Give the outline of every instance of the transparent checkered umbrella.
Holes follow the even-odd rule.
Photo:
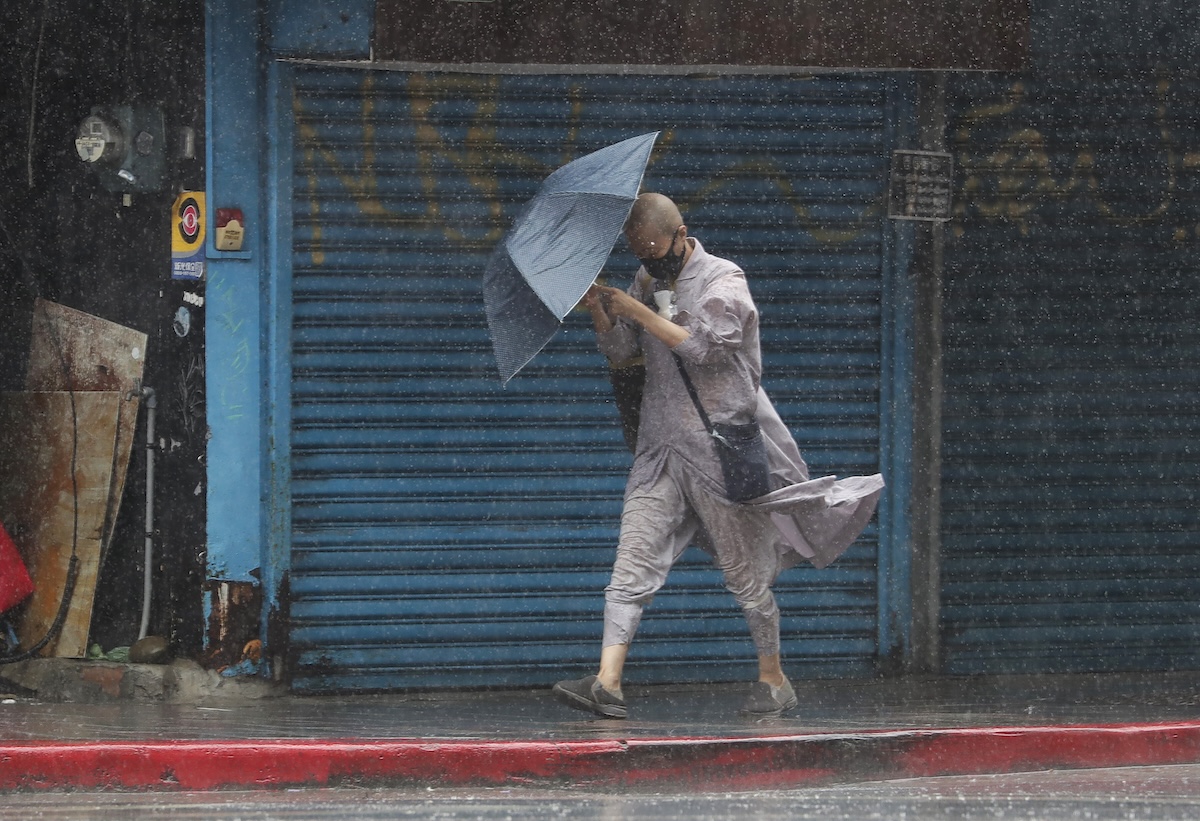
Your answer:
[[[536,195],[524,207],[507,234],[494,251],[484,271],[483,292],[490,334],[502,385],[506,383],[540,351],[556,333],[564,317],[577,305],[602,269],[635,201],[658,131],[613,144],[564,165],[545,179]]]

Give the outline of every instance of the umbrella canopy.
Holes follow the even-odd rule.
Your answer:
[[[575,307],[595,280],[608,257],[635,200],[658,131],[613,144],[564,165],[545,179],[536,195],[523,208],[505,238],[496,247],[484,271],[483,290],[490,335],[502,383],[506,383],[539,352],[554,335],[567,313]]]

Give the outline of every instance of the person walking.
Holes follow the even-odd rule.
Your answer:
[[[771,588],[779,572],[806,559],[820,568],[834,560],[857,538],[873,514],[884,483],[881,476],[812,479],[791,435],[762,390],[758,314],[741,268],[708,252],[688,231],[676,204],[663,194],[644,193],[635,201],[623,231],[641,265],[628,291],[594,284],[582,300],[591,313],[600,351],[613,363],[644,356],[646,375],[634,460],[626,485],[616,557],[605,595],[603,639],[597,673],[553,685],[553,694],[566,705],[612,719],[628,716],[621,685],[624,666],[644,610],[688,545],[696,544],[714,557],[727,587],[743,610],[758,659],[758,680],[753,683],[741,711],[754,715],[779,715],[797,704],[793,687],[783,671],[780,650],[780,614]],[[756,423],[761,428],[769,467],[769,492],[747,501],[730,501],[711,429],[722,426]]]

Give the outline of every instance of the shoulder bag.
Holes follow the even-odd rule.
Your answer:
[[[712,423],[701,403],[695,388],[680,357],[672,353],[689,395],[707,431],[714,441],[722,472],[726,496],[731,502],[745,502],[770,492],[769,469],[764,439],[757,421],[740,425]]]

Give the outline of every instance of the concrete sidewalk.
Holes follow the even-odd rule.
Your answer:
[[[0,708],[0,790],[81,788],[154,789],[272,788],[350,784],[401,786],[533,785],[652,789],[666,785],[707,790],[780,788],[887,778],[1200,762],[1200,720],[1195,673],[1175,674],[798,682],[799,707],[782,719],[752,720],[737,715],[745,685],[628,688],[629,720],[602,720],[564,708],[543,690],[301,697],[252,681],[226,680],[213,687],[151,686],[124,697],[115,673],[80,665],[75,672],[108,682],[108,698],[53,703],[42,696],[6,698]],[[197,674],[185,665],[177,677]],[[122,679],[134,671],[119,666]]]

